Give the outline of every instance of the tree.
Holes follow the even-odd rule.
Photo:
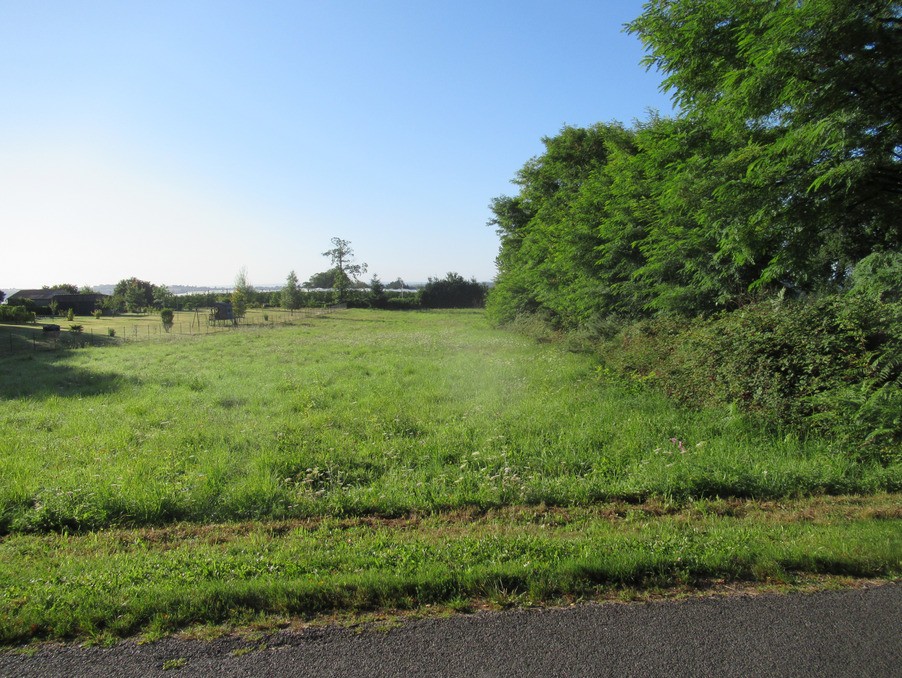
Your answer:
[[[652,0],[628,29],[639,36],[650,53],[644,62],[661,70],[686,119],[708,128],[728,148],[708,161],[723,174],[713,201],[719,208],[721,254],[761,264],[755,287],[774,285],[803,289],[842,285],[855,262],[874,251],[899,249],[902,244],[902,227],[898,218],[902,202],[902,22],[899,3],[891,0],[785,0],[739,3],[728,0]]]
[[[301,305],[301,291],[298,282],[298,277],[293,269],[287,277],[286,283],[281,292],[280,302],[283,308],[291,310],[298,309]]]
[[[254,290],[248,280],[246,268],[242,267],[239,271],[235,280],[235,285],[231,297],[234,318],[239,319],[245,316],[248,303],[251,295],[253,294]]]
[[[403,279],[399,277],[395,280],[385,285],[385,289],[395,290],[399,290],[406,289],[406,284]]]
[[[49,290],[56,290],[64,292],[68,294],[79,294],[78,288],[76,285],[65,283],[48,286],[43,286],[42,289]]]
[[[449,272],[444,279],[429,278],[428,282],[420,292],[420,304],[426,308],[467,308],[480,307],[484,304],[486,292],[486,286],[479,283],[474,279],[467,281],[457,273]]]
[[[153,286],[153,294],[152,296],[153,306],[160,309],[173,307],[175,300],[175,295],[171,292],[167,286],[163,285]]]
[[[125,291],[124,298],[127,310],[131,313],[136,313],[142,311],[148,306],[145,290],[136,285],[129,285]]]
[[[132,277],[132,278],[119,280],[114,289],[113,296],[121,299],[123,304],[129,312],[137,312],[153,305],[155,287],[152,283]]]
[[[369,297],[370,305],[376,308],[382,308],[385,306],[387,297],[386,298],[385,286],[377,275],[373,275],[369,285]]]
[[[2,303],[5,298],[5,292],[2,290],[0,290],[0,303]]]
[[[330,270],[313,274],[308,281],[304,283],[304,287],[316,289],[333,289],[335,279],[336,269],[330,269]]]
[[[334,236],[331,240],[333,248],[323,253],[323,256],[330,258],[335,272],[333,287],[338,301],[344,301],[347,290],[351,288],[361,274],[366,273],[367,269],[366,263],[354,264],[354,253],[350,246],[350,242]]]
[[[95,293],[92,287],[88,285],[83,285],[77,290],[77,294],[84,295],[94,294]]]

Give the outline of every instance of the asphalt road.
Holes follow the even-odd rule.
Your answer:
[[[0,655],[0,676],[206,676],[220,678],[236,676],[475,676],[742,676],[867,676],[871,678],[902,676],[902,584],[888,584],[869,588],[811,594],[736,596],[653,603],[585,605],[571,608],[490,613],[414,621],[386,632],[323,629],[275,633],[253,643],[234,637],[209,642],[168,639],[143,646],[129,641],[107,649],[70,646],[47,646],[31,657],[7,653]]]

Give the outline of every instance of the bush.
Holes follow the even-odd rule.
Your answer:
[[[108,328],[107,331],[107,335],[110,337],[115,337],[116,335],[116,330],[113,328]]]
[[[412,294],[408,294],[404,296],[389,296],[385,302],[385,308],[389,310],[411,310],[420,308],[419,298],[418,295]]]
[[[487,288],[484,284],[478,283],[474,278],[468,281],[458,274],[451,272],[443,279],[436,279],[430,278],[428,282],[420,292],[420,305],[425,308],[471,308],[484,307]]]
[[[777,426],[801,431],[817,430],[833,436],[838,446],[856,450],[857,454],[882,458],[899,453],[902,435],[902,304],[884,302],[874,296],[847,294],[788,302],[777,299],[758,303],[706,320],[655,319],[632,324],[601,346],[606,371],[655,386],[685,405],[696,406],[734,404]]]
[[[66,315],[68,321],[70,321],[70,322],[74,320],[74,309],[70,308],[69,308]]]
[[[83,326],[79,324],[73,324],[71,325],[70,326],[70,332],[76,333],[80,333],[79,334],[83,332]]]
[[[97,309],[95,310],[94,310],[92,316],[96,319],[100,319],[102,316],[102,310],[98,309]]]
[[[0,305],[0,321],[18,323],[24,323],[35,322],[36,318],[36,314],[26,306],[22,305]]]

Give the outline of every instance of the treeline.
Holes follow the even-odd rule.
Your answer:
[[[704,401],[725,400],[770,413],[777,422],[805,426],[857,418],[862,425],[853,438],[889,449],[901,441],[899,289],[902,278],[902,132],[902,21],[898,2],[822,0],[734,3],[723,0],[654,0],[629,28],[648,48],[647,64],[660,69],[681,110],[675,119],[652,115],[630,127],[604,122],[585,128],[565,127],[557,136],[544,139],[545,153],[527,162],[515,177],[518,195],[497,197],[490,208],[501,242],[496,283],[487,305],[492,316],[503,323],[529,315],[555,329],[621,340],[605,349],[641,344],[661,359],[621,361],[624,371],[680,380],[686,373],[667,363],[676,344],[696,341],[693,360],[683,360],[716,386],[692,391]],[[741,364],[729,375],[714,369],[731,350],[758,371],[740,379]],[[794,317],[809,317],[813,307],[824,321],[787,329]],[[644,339],[637,341],[634,323],[643,323]],[[837,338],[836,342],[812,340],[813,334]],[[840,409],[840,399],[860,404]]]

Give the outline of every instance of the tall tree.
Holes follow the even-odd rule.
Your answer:
[[[282,288],[280,298],[281,306],[286,309],[293,310],[301,307],[301,292],[297,275],[293,269],[287,277],[285,286]]]
[[[785,0],[737,3],[732,0],[652,0],[629,29],[640,37],[650,52],[644,62],[661,70],[686,118],[701,123],[730,146],[721,166],[730,169],[715,198],[724,205],[721,216],[723,246],[732,255],[755,259],[762,264],[758,286],[778,282],[803,289],[841,283],[853,264],[872,251],[902,247],[902,222],[897,218],[902,206],[902,18],[900,2],[889,0]],[[724,214],[742,209],[742,219],[727,219]]]
[[[331,240],[333,248],[323,253],[324,257],[329,257],[335,271],[335,277],[333,285],[336,293],[336,297],[340,302],[345,299],[347,290],[351,288],[361,275],[367,272],[367,263],[354,263],[355,259],[354,252],[350,246],[350,242],[334,236]]]
[[[246,267],[241,267],[236,277],[231,299],[234,319],[239,319],[245,316],[248,304],[254,289],[248,279]]]
[[[126,290],[124,299],[126,304],[127,310],[132,313],[143,311],[146,307],[146,302],[143,291],[142,289],[136,286],[129,286]]]
[[[132,277],[133,278],[119,280],[114,289],[113,296],[119,299],[126,308],[131,312],[146,308],[153,305],[155,285],[147,281]]]
[[[166,285],[161,285],[153,287],[153,303],[154,307],[160,309],[173,307],[175,300],[175,296]]]

